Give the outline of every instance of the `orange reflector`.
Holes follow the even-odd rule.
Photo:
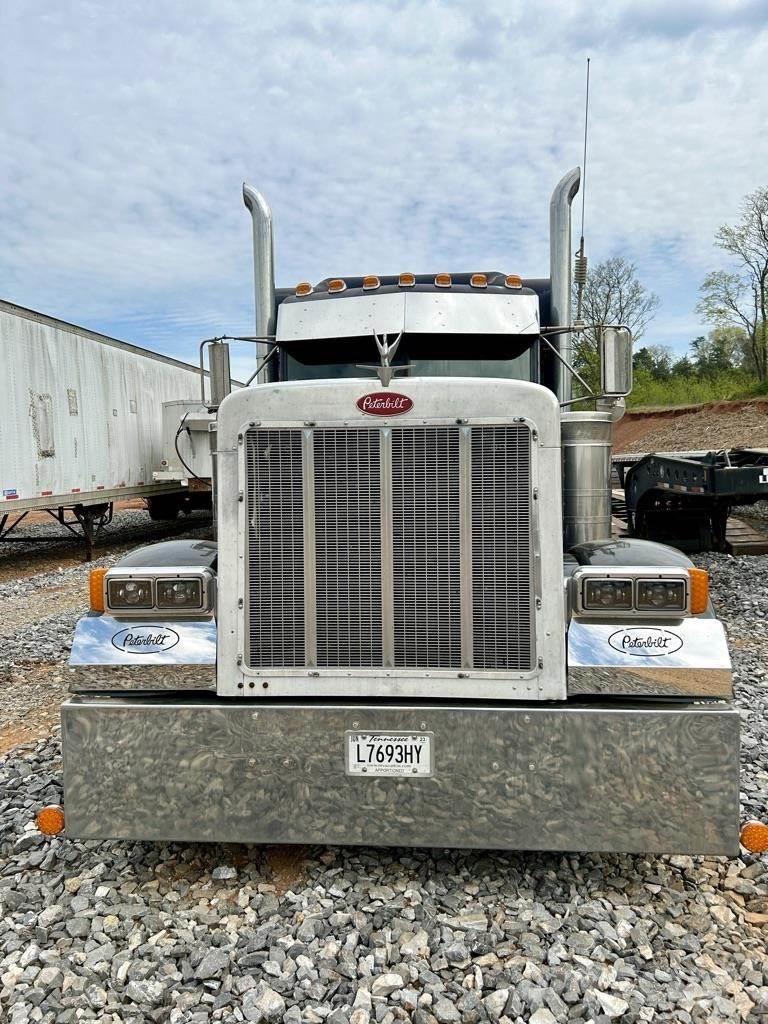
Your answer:
[[[376,289],[376,288],[380,287],[380,281],[378,277],[374,275],[368,275],[363,278],[363,289],[366,290]]]
[[[434,281],[435,285],[439,287],[451,287],[452,283],[451,275],[446,273],[436,274]]]
[[[36,819],[36,823],[39,831],[45,835],[51,836],[60,834],[64,829],[65,825],[65,821],[63,808],[59,805],[48,805],[37,812]]]
[[[415,274],[406,272],[399,275],[399,280],[398,282],[400,287],[414,287],[416,283]]]
[[[98,612],[105,612],[104,597],[104,578],[107,572],[107,568],[97,568],[90,571],[89,584],[90,610]]]
[[[340,279],[334,279],[329,282],[328,287],[328,292],[333,293],[343,292],[346,288],[346,284],[344,280]]]
[[[470,279],[470,285],[473,287],[483,288],[487,287],[487,279],[486,275],[482,274],[473,274]]]
[[[706,611],[708,606],[709,592],[709,580],[707,571],[699,568],[689,568],[688,573],[690,578],[691,592],[691,614],[700,614]]]
[[[307,282],[300,282],[296,287],[295,292],[296,296],[305,296],[311,294],[313,291],[313,287],[311,283]]]
[[[755,820],[752,820],[745,823],[742,828],[740,834],[740,842],[749,852],[760,854],[768,853],[768,825]]]
[[[522,288],[522,278],[518,275],[508,275],[505,279],[505,285],[509,288],[516,288],[514,289]]]

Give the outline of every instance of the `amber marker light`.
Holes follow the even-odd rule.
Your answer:
[[[477,288],[486,288],[488,283],[486,275],[482,274],[473,274],[470,279],[470,286]]]
[[[400,287],[414,287],[416,283],[416,279],[413,273],[406,272],[399,275],[398,283]]]
[[[740,834],[740,843],[744,847],[751,853],[762,854],[768,853],[768,825],[756,820],[750,820],[743,825]]]
[[[343,292],[346,288],[346,282],[342,279],[334,279],[329,282],[328,287],[329,293],[336,293]]]
[[[89,586],[90,607],[91,611],[103,613],[105,611],[104,596],[104,578],[107,572],[107,568],[97,568],[90,571]]]
[[[380,287],[380,280],[377,276],[373,275],[368,275],[363,278],[363,290],[371,290],[376,289]]]
[[[522,278],[518,275],[508,275],[505,279],[505,283],[506,287],[516,289],[522,288]]]
[[[296,287],[295,292],[296,296],[302,297],[311,294],[313,291],[313,287],[311,283],[307,282],[300,282]]]
[[[64,829],[65,825],[65,821],[63,808],[59,805],[49,805],[40,809],[36,815],[36,825],[41,833],[48,836],[52,836],[60,834]]]
[[[451,287],[452,283],[451,275],[446,273],[440,273],[435,276],[434,282],[437,287],[442,287],[447,288]]]
[[[700,614],[706,611],[708,606],[709,592],[709,579],[707,571],[699,568],[689,568],[688,572],[690,579],[691,595],[690,606],[691,614]]]

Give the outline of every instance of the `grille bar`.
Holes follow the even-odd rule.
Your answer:
[[[317,661],[319,667],[375,667],[383,664],[382,612],[380,433],[377,429],[362,430],[326,429],[315,431],[314,441]]]
[[[246,663],[253,668],[308,667],[334,668],[475,669],[524,672],[535,668],[531,434],[527,423],[495,426],[442,426],[299,429],[252,428],[245,436],[247,536],[247,612]]]
[[[394,666],[416,668],[461,667],[461,588],[459,427],[417,427],[392,430],[393,593],[394,597]]]
[[[474,666],[481,669],[531,670],[534,664],[532,539],[531,441],[529,428],[523,424],[473,428],[471,443],[472,475],[472,536]]]
[[[304,548],[303,525],[302,442],[300,430],[263,429],[247,433],[245,442],[248,573],[247,580],[248,624],[246,662],[250,667],[300,666],[305,663],[304,627]]]

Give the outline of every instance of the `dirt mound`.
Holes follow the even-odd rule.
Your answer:
[[[719,402],[665,410],[630,411],[614,428],[614,453],[717,449],[739,447],[768,448],[768,401],[760,399],[740,402]]]

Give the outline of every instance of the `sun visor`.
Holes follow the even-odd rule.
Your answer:
[[[408,335],[539,335],[538,295],[527,291],[518,294],[494,293],[477,294],[472,292],[450,293],[429,290],[406,293],[398,291],[368,295],[317,296],[305,302],[285,301],[279,307],[277,333],[277,343],[289,348],[292,343],[335,339],[370,337],[372,333],[396,335],[401,331]]]

